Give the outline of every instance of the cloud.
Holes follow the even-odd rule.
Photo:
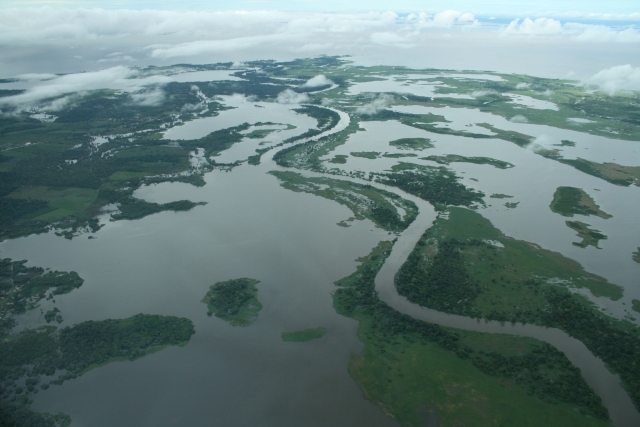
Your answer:
[[[526,17],[521,23],[519,19],[511,21],[508,26],[501,31],[500,35],[503,37],[565,37],[575,41],[586,42],[604,42],[635,43],[640,42],[640,31],[634,28],[618,29],[603,25],[586,24],[571,22],[563,24],[559,21],[551,18],[538,18],[534,20]]]
[[[307,103],[311,101],[308,95],[303,93],[298,93],[290,89],[286,89],[286,90],[280,93],[277,98],[277,102],[281,104],[298,104]]]
[[[396,47],[405,48],[409,48],[415,46],[415,45],[412,41],[410,36],[404,36],[391,32],[374,32],[370,37],[371,41],[376,44]]]
[[[529,122],[527,118],[525,116],[521,115],[516,115],[509,119],[510,122],[515,123],[527,123]]]
[[[516,85],[516,89],[526,89],[530,87],[530,85],[529,83],[521,82]]]
[[[333,85],[334,83],[333,81],[329,79],[324,75],[318,75],[314,77],[313,77],[303,84],[301,87],[306,88],[314,88],[329,85]]]
[[[19,80],[30,81],[36,81],[49,80],[58,77],[58,76],[54,74],[44,73],[29,73],[25,74],[21,74],[14,77]]]
[[[358,114],[367,115],[371,115],[375,114],[384,109],[390,104],[393,99],[393,96],[386,94],[382,94],[369,103],[356,108],[355,112]]]
[[[144,106],[158,106],[162,104],[165,98],[165,94],[163,90],[157,87],[150,90],[145,90],[131,94],[132,101],[135,105]]]
[[[282,42],[290,41],[290,35],[286,34],[272,34],[268,35],[261,35],[219,40],[200,40],[192,42],[188,42],[168,47],[150,46],[152,57],[161,58],[169,58],[228,52],[246,49],[267,43]]]
[[[460,26],[468,28],[479,25],[479,22],[472,13],[451,10],[447,10],[437,13],[432,16],[423,12],[418,14],[413,13],[407,16],[407,21],[416,23],[419,28],[450,28],[454,26]]]
[[[44,109],[59,109],[69,104],[73,100],[77,100],[82,93],[93,90],[106,89],[118,90],[131,93],[135,103],[142,105],[153,105],[163,98],[164,94],[160,95],[159,89],[147,90],[147,86],[156,86],[172,81],[169,77],[159,75],[140,77],[140,71],[119,65],[108,69],[92,72],[62,75],[44,81],[28,89],[23,93],[12,96],[0,98],[0,105],[10,106],[21,109],[38,106]],[[54,102],[51,100],[61,97],[61,99]]]
[[[603,90],[612,95],[621,90],[631,90],[640,91],[640,67],[635,68],[628,64],[613,67],[599,71],[599,72],[587,79],[587,82],[599,85]]]

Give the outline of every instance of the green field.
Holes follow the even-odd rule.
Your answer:
[[[579,221],[565,221],[566,225],[570,228],[577,232],[579,238],[582,239],[580,242],[573,242],[572,244],[579,247],[584,248],[588,246],[592,246],[599,249],[601,248],[598,245],[600,240],[607,239],[607,237],[598,231],[590,228],[590,225]]]

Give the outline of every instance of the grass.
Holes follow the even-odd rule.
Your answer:
[[[602,210],[595,202],[584,190],[573,187],[558,187],[554,193],[554,197],[550,205],[551,211],[567,217],[573,217],[574,214],[587,215],[596,215],[605,219],[613,217]]]
[[[635,262],[640,263],[640,247],[638,247],[638,250],[632,254],[632,258]]]
[[[582,239],[580,242],[573,242],[573,245],[583,248],[590,246],[600,249],[598,245],[600,240],[607,239],[607,237],[598,231],[590,229],[590,225],[579,221],[566,221],[566,225],[570,228],[577,232],[578,237]]]
[[[513,196],[507,195],[505,194],[495,193],[491,195],[490,198],[504,199],[505,198],[513,198]]]
[[[640,300],[636,299],[633,299],[632,302],[632,309],[635,311],[640,313]]]
[[[367,256],[357,260],[361,263],[353,274],[335,282],[340,288],[334,295],[334,305],[338,312],[359,321],[358,336],[365,346],[362,356],[352,356],[349,365],[349,373],[359,385],[366,397],[381,406],[388,415],[397,419],[401,426],[540,426],[610,426],[606,420],[584,415],[591,410],[598,411],[599,416],[606,418],[606,410],[602,408],[600,400],[587,385],[563,354],[534,339],[512,336],[456,330],[418,321],[394,311],[376,298],[373,282],[376,273],[390,252],[393,242],[383,241]],[[531,388],[531,379],[540,377],[573,387],[581,392],[579,396],[554,398],[545,387]],[[486,358],[502,360],[520,376],[515,376],[487,368]],[[512,362],[535,359],[534,364],[523,370]],[[551,384],[542,380],[541,384]]]
[[[506,204],[505,202],[505,207],[510,208],[508,209],[513,209],[517,207],[519,203],[520,202],[507,202]]]
[[[346,155],[335,155],[333,158],[328,161],[329,163],[340,164],[345,164],[347,161],[348,156]]]
[[[84,188],[62,188],[42,186],[31,186],[27,187],[21,187],[7,196],[13,198],[31,200],[42,200],[49,203],[49,208],[52,210],[33,219],[40,220],[51,221],[70,216],[79,214],[87,208],[96,198],[98,194],[96,190]]]
[[[427,419],[436,419],[440,427],[455,426],[476,427],[495,426],[581,426],[608,426],[609,422],[582,415],[572,405],[560,403],[549,403],[529,394],[511,381],[485,374],[475,367],[468,361],[433,343],[421,343],[408,341],[405,337],[397,337],[389,344],[366,338],[370,320],[362,318],[359,335],[367,347],[362,357],[353,356],[349,365],[349,372],[364,391],[365,396],[381,405],[387,413],[396,417],[402,426],[424,426]],[[490,347],[493,337],[487,333],[475,338],[480,347]],[[509,337],[511,347],[524,346],[521,338]]]
[[[283,333],[281,335],[282,340],[286,342],[305,342],[310,341],[316,339],[322,338],[326,332],[326,329],[322,327],[307,329],[298,331]]]

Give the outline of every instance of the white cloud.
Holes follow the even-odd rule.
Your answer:
[[[334,83],[333,81],[329,79],[324,75],[318,75],[314,77],[313,77],[303,84],[301,87],[306,88],[314,88],[329,85],[333,85]]]
[[[615,66],[601,71],[587,79],[587,82],[597,84],[605,91],[611,95],[613,95],[620,90],[640,90],[640,67],[635,68],[628,64],[626,65]]]
[[[58,77],[58,76],[54,74],[44,73],[28,73],[26,74],[21,74],[14,77],[17,79],[27,81],[36,81],[49,80]]]
[[[298,93],[290,89],[286,89],[286,90],[280,93],[277,98],[277,102],[281,104],[298,104],[307,103],[311,101],[308,95],[304,93]]]
[[[530,87],[530,85],[529,83],[521,82],[516,85],[516,89],[526,89]]]
[[[521,23],[519,19],[514,20],[505,28],[500,33],[502,37],[516,36],[517,37],[566,37],[572,40],[584,42],[606,42],[635,43],[640,42],[640,31],[634,28],[619,29],[603,25],[586,24],[571,22],[563,24],[559,21],[551,18],[538,18],[534,20],[526,17]]]
[[[135,105],[144,106],[156,106],[161,105],[165,98],[165,94],[163,90],[159,88],[154,88],[151,90],[145,90],[131,94],[132,101]]]
[[[163,99],[164,95],[160,96],[159,89],[148,91],[145,87],[167,83],[172,80],[168,77],[159,75],[144,77],[140,77],[139,71],[126,67],[118,66],[94,72],[71,74],[60,76],[44,81],[28,89],[23,93],[12,96],[0,98],[0,105],[17,107],[18,109],[36,106],[44,101],[49,102],[49,107],[42,108],[59,109],[70,103],[72,99],[77,99],[79,93],[101,89],[110,89],[133,93],[134,102],[140,105],[153,105]],[[72,98],[66,97],[54,102],[48,100],[65,96],[72,94]]]
[[[509,119],[510,122],[515,123],[528,123],[528,119],[525,116],[521,115],[516,115]]]
[[[456,25],[469,28],[480,24],[473,14],[467,12],[463,12],[452,10],[446,10],[431,16],[425,13],[411,14],[406,18],[410,22],[415,22],[419,28],[450,28]]]
[[[415,44],[412,42],[411,37],[403,36],[393,32],[374,32],[370,37],[371,41],[376,44],[396,47],[405,48],[413,47]]]
[[[356,108],[355,112],[358,114],[367,115],[371,115],[375,114],[384,109],[390,104],[393,99],[393,96],[386,94],[382,94],[369,103]]]

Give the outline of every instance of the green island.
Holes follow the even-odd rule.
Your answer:
[[[513,196],[508,195],[499,193],[495,193],[491,195],[490,198],[495,198],[499,199],[508,198],[513,198]]]
[[[633,299],[632,302],[632,309],[635,311],[640,313],[640,300],[636,299]]]
[[[427,138],[403,138],[395,140],[389,142],[389,146],[390,145],[399,149],[404,150],[422,150],[427,149],[435,147],[434,146],[431,140]]]
[[[76,272],[47,271],[39,267],[26,267],[27,260],[16,261],[6,258],[0,260],[0,320],[3,325],[12,322],[12,316],[23,313],[36,307],[39,301],[43,299],[53,299],[55,295],[66,294],[80,287],[84,281]],[[53,318],[57,317],[54,312]]]
[[[632,253],[632,258],[635,262],[640,263],[640,248],[639,246],[637,251]]]
[[[379,157],[381,153],[379,152],[366,151],[364,152],[351,152],[350,155],[354,157],[359,157],[369,159],[375,159]]]
[[[599,163],[579,158],[576,159],[557,159],[558,161],[572,166],[580,171],[599,178],[616,185],[625,186],[629,186],[633,184],[640,187],[640,166],[625,166],[610,162]]]
[[[508,209],[513,209],[517,207],[517,205],[521,202],[506,202],[505,205]]]
[[[286,342],[305,342],[310,341],[316,339],[322,338],[326,332],[326,329],[322,327],[317,327],[319,328],[314,328],[291,332],[282,333],[281,336],[282,340]]]
[[[595,202],[584,190],[573,187],[558,187],[555,192],[550,207],[552,211],[561,215],[572,218],[574,214],[587,215],[596,215],[605,219],[613,217],[602,210]]]
[[[591,229],[589,224],[584,223],[579,221],[565,221],[566,225],[570,228],[577,232],[578,237],[582,239],[580,242],[573,242],[572,244],[579,247],[584,248],[591,246],[600,249],[598,245],[600,240],[607,239],[605,235],[596,230]]]
[[[335,201],[347,207],[353,212],[355,219],[361,220],[367,218],[379,227],[390,232],[398,232],[404,230],[416,218],[418,210],[414,203],[401,198],[394,193],[378,189],[370,185],[357,184],[349,181],[326,178],[308,178],[294,172],[271,171],[270,173],[279,179],[283,187],[296,192],[306,192]],[[405,214],[401,216],[398,209],[404,210]]]
[[[419,197],[431,203],[438,209],[442,209],[448,205],[459,205],[470,206],[475,203],[484,204],[483,200],[484,194],[470,189],[460,183],[454,172],[443,167],[432,167],[403,162],[392,166],[391,173],[372,174],[378,182],[388,185],[397,187],[408,193]]]
[[[413,157],[417,157],[417,154],[411,153],[386,153],[382,155],[382,157],[389,158],[400,158]]]
[[[207,304],[209,316],[213,315],[228,322],[233,326],[248,326],[255,321],[262,306],[257,297],[257,290],[256,285],[261,282],[257,280],[248,278],[242,278],[219,282],[212,285],[202,301]]]
[[[454,162],[460,162],[480,164],[485,164],[493,166],[500,169],[506,169],[514,167],[514,165],[510,163],[503,161],[495,159],[484,157],[469,157],[458,155],[454,155],[451,154],[443,156],[432,156],[422,157],[421,160],[426,160],[433,161],[440,164],[448,165]]]
[[[345,164],[347,161],[348,156],[346,155],[335,155],[331,160],[330,158],[329,163],[340,164]]]
[[[353,274],[335,283],[339,288],[334,295],[334,306],[339,313],[359,321],[358,336],[366,346],[362,356],[352,356],[348,370],[367,398],[380,405],[387,414],[394,417],[404,426],[440,425],[491,426],[515,425],[522,426],[609,426],[608,413],[600,399],[585,382],[578,369],[569,362],[564,355],[550,346],[537,340],[513,336],[462,331],[420,321],[396,311],[378,299],[374,286],[374,278],[390,252],[393,242],[383,241],[368,256],[358,259],[361,263]]]

